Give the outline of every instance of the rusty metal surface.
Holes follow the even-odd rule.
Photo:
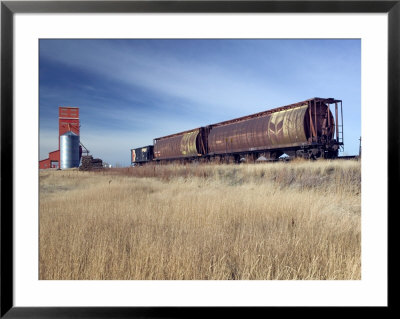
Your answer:
[[[200,129],[196,129],[196,130],[184,132],[183,133],[156,139],[154,141],[154,158],[157,159],[178,158],[198,156],[200,152],[198,148],[198,140]]]
[[[311,116],[314,122],[314,126],[316,129],[315,135],[317,140],[323,138],[329,141],[334,137],[335,128],[334,119],[332,112],[328,108],[328,106],[324,103],[320,102],[316,104],[315,108],[313,103],[312,107],[308,110],[308,114],[311,108]],[[309,124],[309,116],[306,121],[306,129]],[[307,135],[311,136],[311,132]]]
[[[322,98],[316,97],[314,98],[292,104],[271,109],[257,113],[225,121],[213,124],[212,125],[213,127],[234,123],[253,118],[257,117],[261,117],[270,114],[290,109],[296,108],[303,105],[308,104],[315,102],[319,103],[320,102],[332,104],[336,102],[337,103],[341,103],[341,100],[337,100],[332,98]]]
[[[332,98],[315,98],[284,106],[234,119],[154,139],[154,159],[178,159],[206,155],[231,156],[235,153],[259,154],[265,151],[271,156],[279,156],[283,151],[293,152],[297,149],[319,145],[333,145],[338,124],[337,113],[335,118],[328,107],[333,103],[336,109],[341,100],[336,100]]]
[[[308,103],[297,107],[279,111],[262,116],[252,118],[224,125],[217,126],[212,128],[209,135],[208,142],[209,152],[217,154],[258,150],[265,149],[271,149],[284,147],[297,146],[307,142],[307,138],[305,126],[305,117],[308,107]]]

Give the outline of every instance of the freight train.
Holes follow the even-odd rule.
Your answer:
[[[265,160],[276,160],[284,154],[290,157],[299,157],[308,159],[327,158],[336,158],[340,149],[343,145],[343,116],[342,101],[332,98],[313,98],[308,100],[242,117],[154,139],[153,144],[131,150],[131,165],[142,165],[150,162],[155,163],[166,163],[176,161],[184,163],[193,161],[226,163],[253,162],[261,158]],[[331,112],[331,105],[333,105],[335,116]]]

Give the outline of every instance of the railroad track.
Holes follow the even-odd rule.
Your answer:
[[[348,156],[340,156],[336,158],[332,158],[328,160],[346,160],[357,159],[361,158],[357,155],[352,155]],[[267,160],[270,161],[290,161],[294,159],[289,157],[287,158],[282,158],[271,160]]]

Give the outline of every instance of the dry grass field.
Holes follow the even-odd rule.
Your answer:
[[[40,171],[40,279],[49,280],[77,279],[154,280],[361,280],[361,162],[351,160],[310,162],[306,161],[232,165],[173,165],[112,169],[98,172],[66,171]]]

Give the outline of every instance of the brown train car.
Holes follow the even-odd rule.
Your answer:
[[[154,139],[153,143],[154,147],[154,160],[171,159],[182,159],[186,158],[199,157],[206,154],[207,147],[207,143],[206,128],[202,127],[192,130]]]
[[[285,153],[292,156],[314,157],[337,157],[339,146],[343,144],[343,140],[339,141],[339,127],[343,127],[338,123],[338,104],[343,101],[332,99],[314,98],[309,100],[239,118],[215,124],[209,126],[210,130],[208,137],[208,154],[210,155],[262,153],[271,158],[276,158]],[[330,109],[330,103],[335,105],[335,119]]]

